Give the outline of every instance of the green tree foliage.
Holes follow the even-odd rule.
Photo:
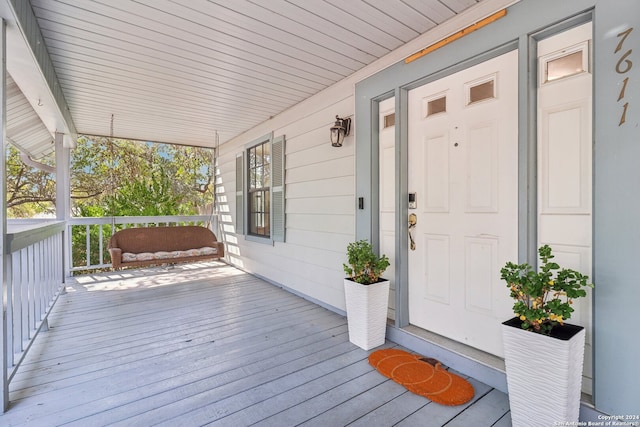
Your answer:
[[[80,137],[78,147],[73,151],[71,181],[74,216],[83,216],[92,210],[83,209],[89,206],[101,206],[105,211],[98,216],[133,216],[195,214],[204,212],[213,199],[212,150],[203,148],[141,142],[100,137]]]
[[[154,173],[148,178],[139,178],[134,181],[125,183],[111,196],[106,197],[106,201],[110,211],[116,212],[122,216],[149,216],[172,215],[183,213],[181,209],[188,209],[188,207],[180,205],[180,197],[173,189],[173,181],[163,171]]]
[[[41,214],[55,214],[55,178],[54,174],[30,167],[24,164],[20,158],[20,152],[12,145],[8,143],[6,154],[6,182],[7,210],[11,218],[29,218]],[[49,156],[39,161],[50,166],[54,164],[53,156]]]
[[[71,153],[71,192],[73,216],[131,216],[189,214],[203,213],[213,200],[212,149],[97,137],[80,136],[77,146]],[[28,218],[40,214],[55,214],[55,174],[26,166],[20,159],[20,153],[14,146],[7,145],[7,208],[9,218]],[[55,164],[54,154],[38,161],[51,166]]]

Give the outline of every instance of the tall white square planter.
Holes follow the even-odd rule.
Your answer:
[[[502,324],[508,392],[513,427],[551,426],[559,422],[578,422],[579,414],[585,342],[585,329],[579,326],[565,324],[562,328],[568,331],[566,339],[562,339],[544,335],[521,329],[519,318],[514,318]]]
[[[369,350],[384,344],[386,334],[387,312],[390,281],[386,280],[368,285],[363,285],[348,279],[344,279],[344,284],[349,336],[349,341],[365,350]]]

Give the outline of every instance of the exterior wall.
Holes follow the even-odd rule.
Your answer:
[[[218,188],[229,204],[227,244],[230,254],[229,261],[243,269],[340,310],[344,310],[344,299],[342,287],[342,264],[347,244],[354,239],[354,185],[354,136],[350,134],[341,148],[332,147],[329,140],[329,128],[333,125],[336,115],[353,117],[353,83],[346,82],[328,90],[279,117],[273,119],[222,147],[219,163],[221,182]],[[232,221],[238,208],[235,204],[235,159],[247,143],[269,132],[285,136],[286,236],[285,243],[274,242],[273,246],[249,240],[234,233]]]
[[[329,130],[338,115],[342,117],[354,117],[355,83],[403,59],[407,56],[447,36],[512,3],[515,0],[486,0],[473,9],[458,16],[395,51],[359,72],[236,138],[222,145],[218,163],[218,193],[221,201],[222,221],[229,262],[243,269],[300,293],[337,311],[344,311],[343,271],[341,266],[346,260],[346,245],[356,237],[355,156],[355,136],[358,131],[358,120],[341,148],[333,148],[329,141]],[[283,134],[286,139],[286,241],[271,246],[247,240],[235,233],[234,220],[236,214],[235,197],[235,159],[248,143],[270,132],[276,137]],[[371,202],[372,198],[366,197],[365,205]]]

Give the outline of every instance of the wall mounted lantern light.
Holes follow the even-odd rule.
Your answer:
[[[351,125],[351,118],[339,118],[339,116],[336,116],[336,120],[334,124],[331,128],[331,143],[333,147],[341,147],[343,143],[345,136],[349,136]]]

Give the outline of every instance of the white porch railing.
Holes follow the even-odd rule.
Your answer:
[[[212,220],[211,215],[188,215],[184,216],[155,216],[123,217],[91,217],[73,218],[68,221],[68,231],[67,235],[70,261],[68,271],[82,271],[93,270],[111,267],[107,246],[110,238],[115,231],[125,228],[170,225],[194,225],[211,226]]]
[[[3,285],[5,320],[2,324],[2,336],[4,353],[2,358],[3,378],[3,394],[5,410],[8,402],[8,387],[16,371],[40,330],[48,328],[47,318],[52,307],[63,290],[64,283],[63,264],[63,235],[65,228],[64,221],[8,221],[4,258],[5,278]]]

